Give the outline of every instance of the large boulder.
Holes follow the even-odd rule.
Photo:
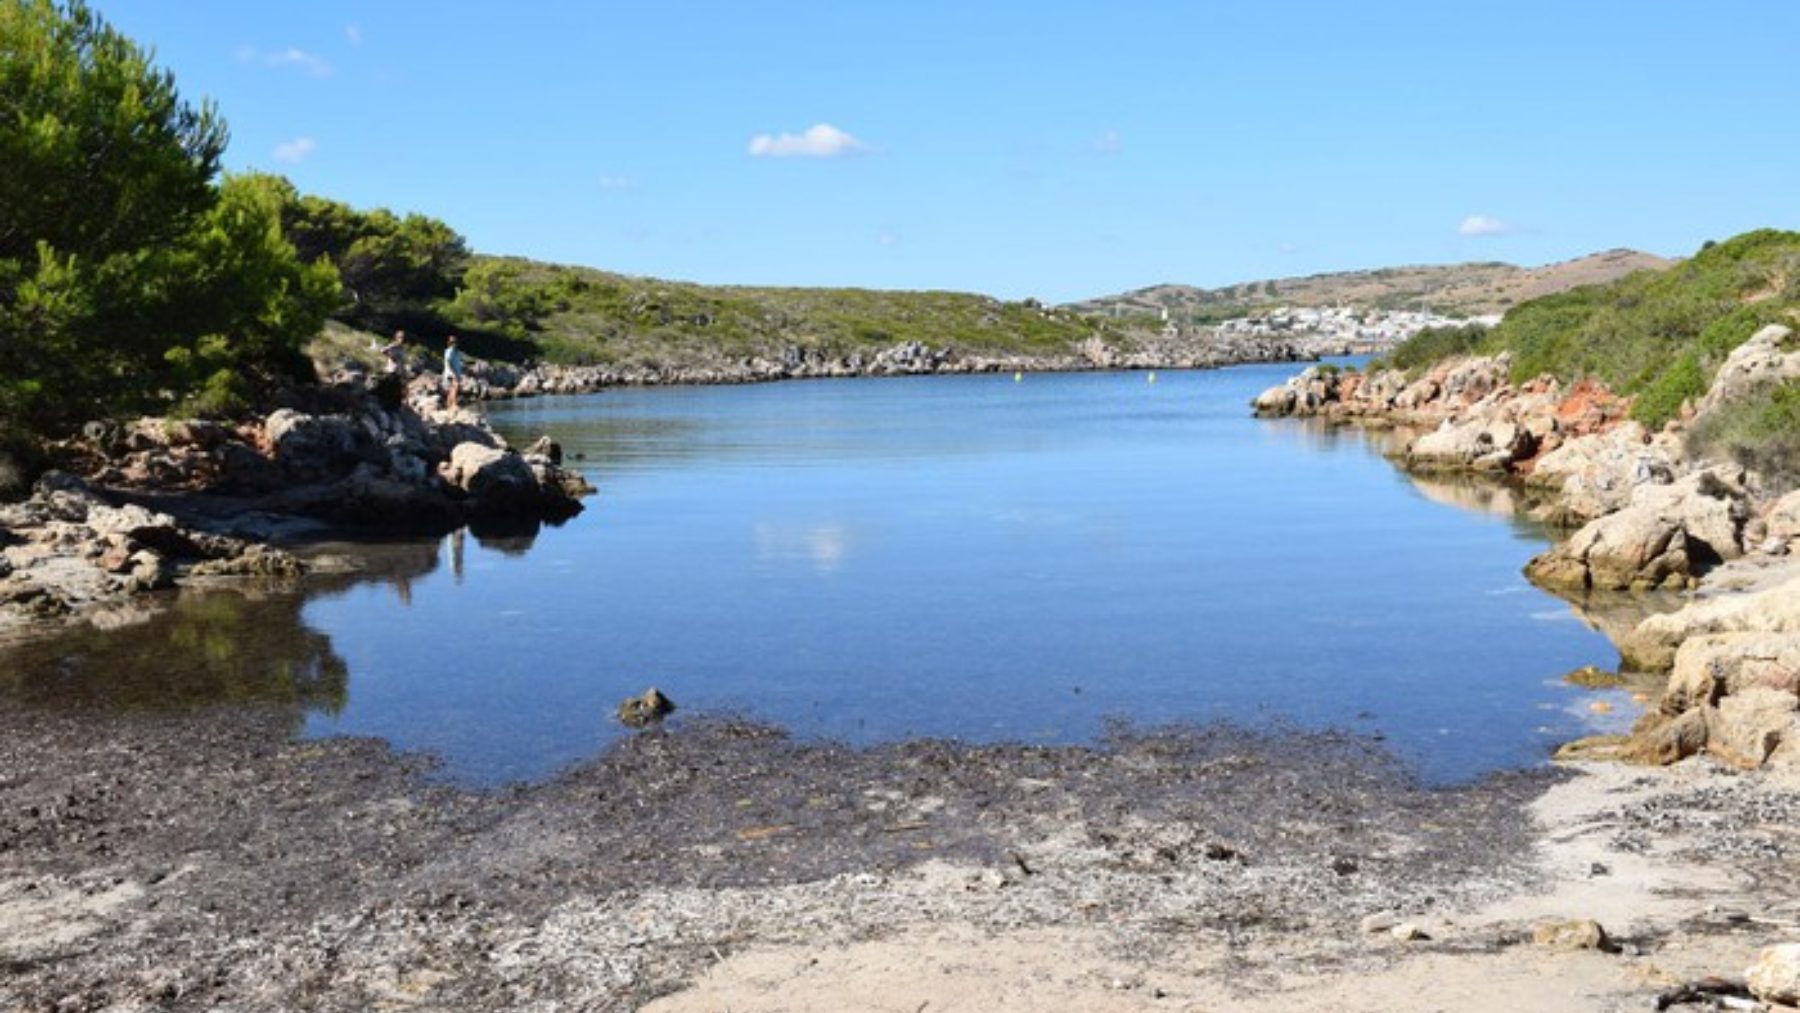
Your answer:
[[[1760,386],[1780,381],[1800,379],[1800,344],[1789,327],[1772,323],[1760,329],[1749,339],[1732,351],[1717,372],[1710,387],[1697,406],[1697,416],[1704,416],[1722,405],[1741,399]]]
[[[1701,708],[1708,728],[1707,750],[1712,754],[1736,766],[1753,767],[1763,764],[1786,741],[1792,739],[1797,707],[1800,701],[1793,693],[1765,687],[1753,687],[1723,698],[1716,707]]]
[[[1764,633],[1800,633],[1800,575],[1752,592],[1721,595],[1696,601],[1677,611],[1648,617],[1619,644],[1621,652],[1632,665],[1646,671],[1663,671],[1672,667],[1680,647],[1693,638],[1709,634]]]
[[[1668,484],[1674,480],[1678,455],[1668,440],[1655,439],[1637,422],[1625,422],[1604,432],[1566,438],[1534,461],[1526,482],[1533,487],[1558,491],[1555,519],[1585,522],[1629,506],[1635,489],[1644,484]]]
[[[1680,643],[1671,674],[1658,707],[1665,713],[1678,714],[1697,706],[1716,705],[1721,699],[1753,689],[1770,689],[1793,695],[1800,694],[1800,632],[1781,633],[1753,632],[1696,635]]]
[[[1800,943],[1785,943],[1766,947],[1760,952],[1756,964],[1746,970],[1747,987],[1755,997],[1766,1002],[1788,1005],[1800,1004]]]
[[[538,478],[523,457],[510,451],[469,442],[455,446],[442,472],[448,483],[485,507],[496,509],[536,502],[539,498]]]
[[[1268,416],[1280,416],[1292,413],[1297,403],[1298,393],[1294,387],[1285,384],[1265,390],[1251,402],[1256,414]]]
[[[357,429],[348,418],[341,416],[313,416],[285,407],[273,413],[264,422],[264,438],[273,451],[276,462],[289,477],[303,481],[323,481],[338,478],[350,471],[356,464]]]
[[[1447,419],[1434,431],[1417,438],[1407,450],[1407,465],[1423,470],[1450,469],[1502,470],[1533,453],[1537,440],[1528,428],[1510,420],[1476,417],[1461,421]]]
[[[1531,561],[1526,572],[1538,584],[1560,590],[1634,590],[1687,587],[1714,564],[1743,555],[1742,533],[1750,512],[1744,488],[1736,477],[1711,468],[1668,485],[1641,484],[1634,490],[1630,506],[1589,522],[1561,544]]]

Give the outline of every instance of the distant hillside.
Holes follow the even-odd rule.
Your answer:
[[[1504,312],[1515,304],[1584,285],[1608,282],[1638,270],[1667,268],[1673,261],[1637,251],[1618,249],[1535,268],[1523,268],[1495,261],[1439,266],[1408,266],[1259,281],[1211,289],[1179,285],[1162,285],[1070,304],[1067,309],[1100,316],[1128,317],[1159,313],[1166,308],[1177,323],[1200,325],[1247,315],[1275,306],[1350,306],[1389,310],[1421,310],[1461,317]]]
[[[779,355],[789,347],[838,356],[914,341],[978,352],[1062,355],[1089,338],[1128,346],[1148,333],[1128,322],[1099,320],[1029,300],[1014,303],[976,294],[934,291],[891,291],[839,288],[789,288],[700,285],[506,257],[475,256],[456,297],[440,306],[445,321],[473,339],[478,352],[510,358],[540,358],[564,364],[690,363]]]

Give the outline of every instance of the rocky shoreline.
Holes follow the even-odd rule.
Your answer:
[[[793,741],[777,729],[679,713],[545,783],[481,792],[433,780],[429,762],[360,738],[298,739],[306,703],[344,691],[329,673],[300,662],[308,685],[239,686],[233,706],[161,708],[111,690],[114,709],[66,704],[60,692],[0,712],[0,1010],[621,1009],[819,1011],[859,1008],[1370,1010],[1632,1009],[1747,996],[1743,969],[1800,917],[1792,830],[1800,821],[1800,767],[1685,763],[1649,780],[1629,766],[1581,764],[1426,790],[1379,744],[1355,735],[1210,727],[1122,731],[1098,747],[977,746],[920,740],[867,749]],[[153,510],[139,501],[160,469],[223,467],[232,442],[296,476],[229,502],[341,502],[294,488],[350,488],[397,472],[372,456],[419,419],[418,458],[438,479],[407,495],[441,495],[457,522],[489,515],[480,492],[454,480],[465,418],[436,411],[423,380],[409,409],[305,409],[216,445],[148,423],[94,438],[106,490],[52,476],[30,502],[82,518],[41,522],[79,545]],[[1549,435],[1597,451],[1577,486],[1628,504],[1637,485],[1673,489],[1699,466],[1682,459],[1638,482],[1637,443],[1622,442],[1622,409],[1592,391],[1554,400],[1578,422]],[[1436,382],[1461,393],[1366,415],[1371,425],[1463,425],[1473,404],[1512,402],[1496,363],[1450,366]],[[1765,500],[1747,496],[1745,559],[1698,574],[1702,588],[1755,563],[1767,581],[1786,559],[1763,550],[1780,524]],[[1525,456],[1493,465],[1497,421],[1457,467],[1521,483]],[[194,505],[174,527],[202,548],[215,520]],[[1774,997],[1785,967],[1775,947],[1750,981]],[[237,512],[235,523],[277,534],[294,516]],[[1573,516],[1570,495],[1535,497],[1546,517]],[[1331,374],[1313,369],[1293,384],[1296,405]],[[305,643],[268,646],[270,657],[311,657]],[[333,416],[365,433],[341,445]],[[1611,439],[1631,451],[1628,464],[1600,452]],[[105,572],[80,552],[65,564]],[[307,465],[322,442],[331,467]]]
[[[1414,471],[1475,473],[1518,485],[1534,515],[1568,532],[1566,537],[1527,565],[1532,582],[1587,608],[1658,589],[1687,592],[1683,606],[1614,632],[1624,670],[1670,676],[1660,699],[1629,736],[1584,740],[1565,747],[1563,756],[1608,757],[1662,765],[1705,751],[1739,766],[1794,762],[1800,750],[1800,559],[1800,492],[1778,490],[1764,477],[1737,465],[1694,455],[1684,436],[1707,413],[1768,378],[1800,375],[1800,351],[1784,351],[1791,329],[1778,325],[1765,328],[1731,354],[1705,398],[1661,431],[1652,432],[1628,418],[1629,402],[1589,382],[1567,387],[1547,376],[1514,385],[1507,356],[1455,359],[1414,377],[1393,369],[1368,374],[1315,367],[1257,397],[1252,404],[1259,416],[1313,416],[1340,423],[1405,427],[1412,432],[1393,455],[1400,466]]]
[[[467,389],[474,397],[486,399],[524,398],[543,395],[591,393],[613,387],[668,385],[723,385],[828,378],[1167,369],[1206,369],[1257,363],[1308,361],[1361,349],[1336,338],[1314,335],[1273,337],[1265,335],[1180,335],[1147,339],[1130,348],[1120,348],[1093,337],[1069,352],[1056,354],[1016,354],[973,352],[915,341],[896,344],[871,352],[832,353],[813,347],[790,345],[777,354],[731,358],[711,356],[686,362],[603,365],[510,364],[494,361],[472,362]]]
[[[142,593],[230,578],[293,578],[305,573],[308,564],[283,545],[336,532],[407,534],[444,532],[466,524],[496,529],[527,529],[573,517],[592,488],[577,472],[562,467],[560,447],[546,437],[521,452],[510,447],[476,412],[440,409],[433,379],[420,379],[405,399],[397,379],[343,383],[289,395],[290,405],[240,425],[146,417],[121,426],[91,424],[80,437],[50,447],[57,468],[40,477],[24,501],[0,505],[0,633],[117,604]]]

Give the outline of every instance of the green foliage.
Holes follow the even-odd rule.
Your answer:
[[[38,432],[53,431],[97,415],[162,407],[193,396],[198,407],[239,403],[263,377],[293,367],[300,343],[315,332],[337,297],[337,275],[329,264],[304,267],[279,230],[280,196],[264,176],[212,181],[226,133],[208,106],[197,111],[179,101],[168,73],[155,70],[144,53],[76,1],[65,10],[38,0],[0,3],[0,70],[8,87],[0,111],[0,202],[0,422]]]
[[[1458,327],[1437,327],[1424,329],[1397,345],[1384,362],[1387,366],[1411,372],[1453,356],[1470,354],[1478,350],[1489,329],[1477,324]]]
[[[1606,284],[1579,288],[1516,305],[1479,345],[1480,352],[1511,352],[1513,379],[1522,381],[1546,373],[1568,380],[1596,376],[1617,392],[1636,396],[1632,415],[1649,426],[1659,426],[1678,414],[1683,401],[1703,393],[1726,356],[1765,323],[1792,322],[1791,314],[1800,307],[1800,233],[1761,229],[1721,242],[1708,242],[1693,258],[1662,271],[1640,271]],[[1465,350],[1434,336],[1406,353],[1406,364],[1419,365]],[[1395,352],[1395,365],[1402,365],[1402,351],[1415,344],[1411,341]]]
[[[1721,405],[1702,416],[1688,436],[1689,448],[1699,453],[1726,454],[1740,464],[1754,469],[1782,489],[1800,488],[1800,383],[1788,381],[1763,385],[1736,402]]]
[[[152,67],[149,55],[105,23],[80,0],[61,8],[50,0],[7,0],[0,8],[0,197],[0,261],[31,262],[42,243],[64,256],[103,259],[176,239],[212,202],[211,182],[228,139],[225,126],[209,103],[194,109],[179,97],[171,74]]]
[[[464,238],[440,220],[417,214],[399,216],[384,208],[361,212],[343,203],[312,195],[303,196],[282,179],[282,228],[305,263],[328,261],[338,268],[345,301],[332,315],[359,328],[383,329],[395,323],[435,315],[435,304],[455,296],[467,269],[470,255]]]

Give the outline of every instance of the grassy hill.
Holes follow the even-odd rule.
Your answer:
[[[1504,312],[1518,303],[1578,286],[1613,280],[1635,271],[1668,267],[1670,260],[1630,250],[1614,250],[1540,267],[1524,268],[1495,261],[1439,266],[1408,266],[1258,281],[1212,289],[1178,285],[1162,285],[1070,304],[1069,309],[1102,316],[1128,317],[1169,311],[1173,320],[1199,325],[1249,314],[1278,305],[1299,306],[1349,305],[1388,310],[1428,310],[1451,316],[1470,316]]]
[[[1057,355],[1090,338],[1128,345],[1139,332],[1133,322],[1090,319],[1070,310],[1045,306],[1033,300],[1009,302],[974,294],[930,291],[906,292],[848,289],[711,286],[622,275],[588,268],[548,264],[518,258],[476,256],[456,298],[440,308],[446,321],[472,337],[477,352],[514,358],[526,356],[567,364],[689,363],[774,355],[794,345],[834,355],[880,349],[911,340],[975,351]]]

